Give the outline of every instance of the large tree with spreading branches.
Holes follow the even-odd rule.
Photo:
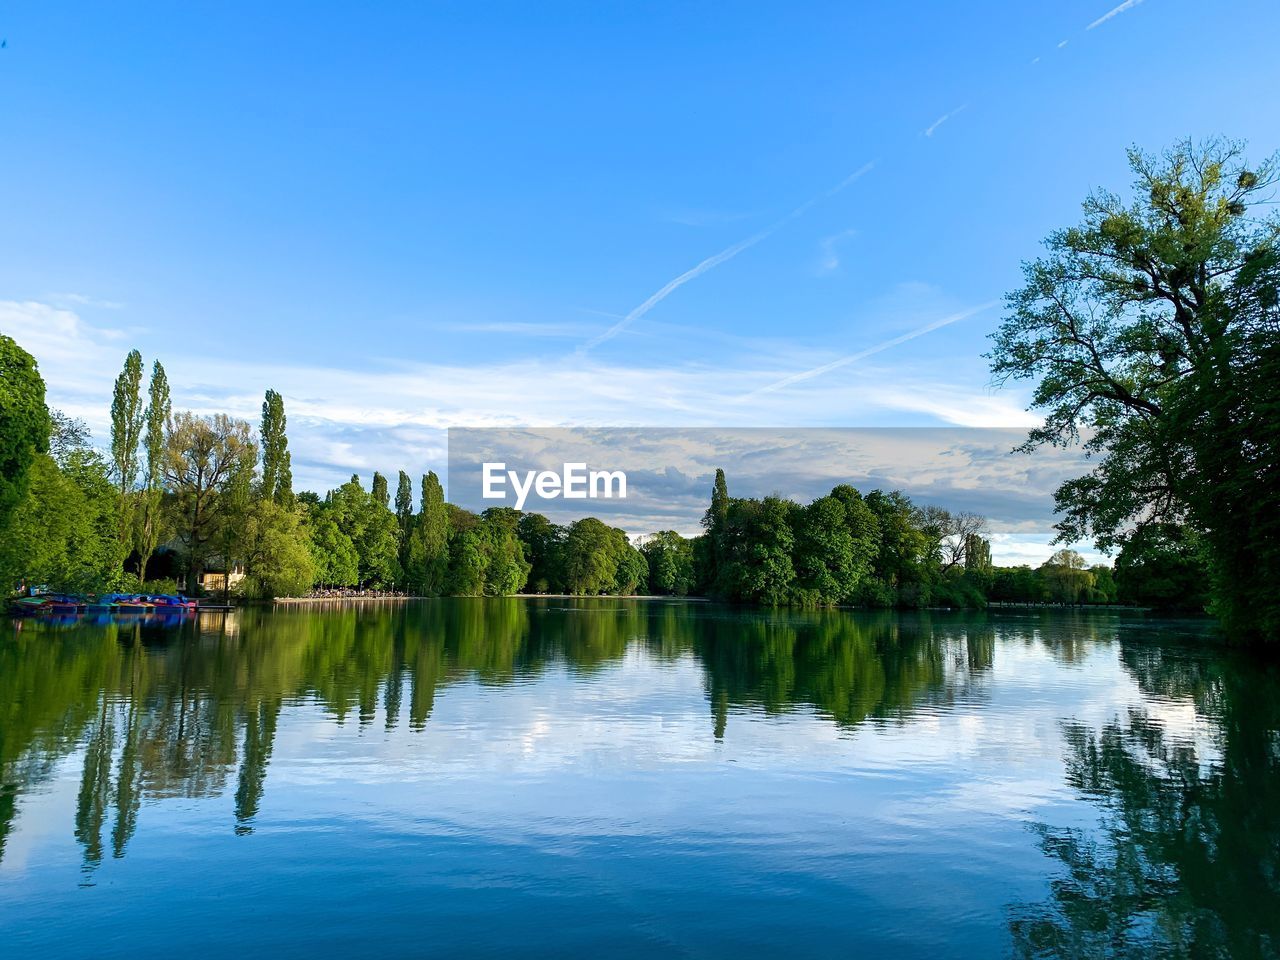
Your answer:
[[[1154,523],[1192,527],[1205,545],[1212,583],[1212,606],[1232,636],[1280,638],[1280,502],[1280,311],[1280,219],[1269,206],[1278,174],[1275,159],[1249,166],[1238,143],[1217,140],[1199,144],[1185,140],[1157,157],[1133,149],[1128,157],[1136,178],[1131,199],[1101,190],[1085,200],[1083,222],[1050,235],[1047,256],[1025,265],[1025,285],[1007,297],[1008,311],[991,355],[995,380],[1034,380],[1033,408],[1045,413],[1044,425],[1032,431],[1025,447],[1081,443],[1094,459],[1093,470],[1064,484],[1057,492],[1061,541],[1091,538],[1104,550],[1122,546]]]

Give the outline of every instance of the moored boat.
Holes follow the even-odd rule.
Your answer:
[[[95,600],[66,594],[43,594],[11,600],[10,609],[16,616],[72,616],[86,613],[98,615],[145,615],[182,616],[195,612],[197,605],[195,601],[179,595],[114,593],[103,595]]]
[[[195,610],[197,606],[196,601],[181,596],[157,594],[146,597],[157,610],[181,610],[186,611]]]
[[[40,594],[32,596],[19,598],[11,601],[10,608],[12,612],[21,615],[62,615],[79,613],[85,609],[85,598],[64,594]]]
[[[9,604],[13,613],[21,615],[35,615],[45,611],[49,607],[49,602],[45,597],[39,596],[17,598]]]

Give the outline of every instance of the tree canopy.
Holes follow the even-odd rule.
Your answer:
[[[29,472],[37,455],[47,450],[51,425],[45,402],[45,386],[34,359],[9,336],[0,335],[0,529],[4,525],[13,509],[21,502],[27,490]]]
[[[1277,179],[1275,160],[1247,165],[1240,144],[1216,140],[1204,144],[1182,141],[1158,157],[1133,150],[1128,156],[1135,176],[1131,200],[1103,190],[1085,200],[1081,224],[1051,234],[1046,255],[1024,266],[1024,286],[1007,297],[1008,312],[990,357],[996,381],[1034,380],[1033,409],[1044,412],[1045,422],[1030,434],[1025,448],[1081,442],[1096,458],[1092,471],[1063,485],[1056,494],[1062,541],[1093,539],[1102,549],[1120,548],[1150,525],[1187,525],[1203,538],[1210,569],[1213,607],[1232,636],[1280,636],[1280,597],[1273,588],[1280,571],[1280,521],[1276,500],[1280,485],[1280,216],[1265,208]]]

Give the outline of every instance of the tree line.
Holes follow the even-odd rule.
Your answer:
[[[244,599],[305,595],[317,588],[393,590],[419,596],[499,596],[520,593],[703,596],[759,605],[896,607],[981,606],[989,600],[1017,602],[1108,603],[1135,598],[1136,577],[1116,579],[1108,566],[1088,567],[1077,553],[1062,549],[1038,569],[994,567],[984,517],[916,504],[900,492],[837,487],[806,505],[774,497],[730,498],[724,471],[717,471],[700,535],[688,538],[671,529],[636,539],[592,516],[561,525],[540,514],[499,507],[477,514],[446,502],[440,478],[430,471],[417,482],[400,470],[393,494],[387,477],[375,471],[367,487],[358,475],[328,493],[294,492],[284,400],[276,390],[266,390],[258,426],[221,414],[203,416],[173,409],[165,367],[155,360],[147,378],[141,353],[130,351],[114,385],[108,450],[95,451],[84,423],[44,407],[44,387],[33,360],[10,338],[0,341],[5,367],[4,457],[13,465],[0,492],[0,572],[7,587],[93,593],[116,589],[198,593],[206,569],[243,571],[234,593]]]

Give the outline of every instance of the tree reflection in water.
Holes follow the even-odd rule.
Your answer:
[[[582,675],[621,661],[631,643],[661,662],[694,655],[702,666],[713,716],[707,733],[723,738],[730,709],[815,710],[844,726],[908,717],[919,702],[944,702],[991,665],[995,630],[981,621],[961,628],[934,627],[926,617],[857,619],[838,612],[757,613],[678,603],[496,599],[458,600],[393,607],[244,611],[166,628],[130,623],[48,625],[25,621],[0,648],[0,858],[21,797],[51,777],[58,760],[80,752],[83,759],[73,832],[81,845],[87,880],[107,853],[121,858],[137,828],[144,800],[219,796],[233,789],[236,832],[249,833],[261,808],[281,712],[292,703],[319,704],[335,723],[371,724],[381,709],[386,730],[426,728],[439,690],[463,679],[497,686],[537,676],[553,662]]]
[[[1099,815],[1096,827],[1038,825],[1039,843],[1056,868],[1046,900],[1013,906],[1008,923],[1017,953],[1030,956],[1275,956],[1280,942],[1280,786],[1276,734],[1280,726],[1280,683],[1274,670],[1231,656],[1140,641],[1141,631],[1118,630],[1115,619],[1063,616],[982,617],[742,610],[697,603],[496,599],[461,599],[386,607],[244,611],[159,630],[136,624],[22,624],[0,643],[0,856],[23,803],[69,759],[81,766],[73,825],[88,884],[105,857],[123,857],[152,803],[173,797],[227,796],[233,800],[231,830],[246,835],[269,805],[269,772],[278,733],[289,710],[319,711],[335,724],[424,734],[441,691],[460,682],[498,686],[525,682],[553,669],[591,678],[636,651],[661,664],[695,663],[705,684],[707,738],[732,739],[736,716],[802,713],[847,730],[903,726],[922,716],[987,704],[997,659],[1022,650],[1046,651],[1068,671],[1088,670],[1091,652],[1119,649],[1121,667],[1142,691],[1137,704],[1096,729],[1068,716],[1062,725],[1066,782]]]
[[[1018,955],[1042,957],[1280,957],[1280,765],[1276,732],[1280,727],[1280,681],[1274,668],[1237,656],[1203,654],[1125,643],[1121,660],[1153,704],[1150,710],[1134,709],[1097,729],[1072,721],[1064,723],[1067,783],[1099,810],[1098,829],[1036,827],[1044,852],[1062,865],[1045,902],[1014,907],[1010,924]],[[1194,705],[1195,721],[1190,731],[1161,719],[1158,707],[1189,702]]]

